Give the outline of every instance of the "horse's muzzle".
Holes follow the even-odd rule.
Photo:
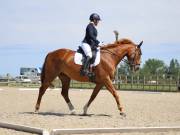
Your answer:
[[[139,65],[135,65],[131,66],[131,70],[134,72],[138,71],[140,69],[140,65],[138,64]]]
[[[135,65],[134,70],[136,71],[140,69],[140,65],[138,64],[139,65]]]

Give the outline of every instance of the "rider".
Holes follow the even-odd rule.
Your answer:
[[[82,42],[81,47],[83,50],[86,56],[85,62],[83,64],[81,71],[81,75],[88,75],[90,73],[89,70],[90,61],[92,57],[92,50],[97,49],[98,46],[100,42],[97,39],[97,33],[98,35],[96,27],[101,19],[99,15],[96,13],[92,13],[94,14],[91,14],[89,18],[90,22],[87,26],[86,28],[86,32],[85,37]]]

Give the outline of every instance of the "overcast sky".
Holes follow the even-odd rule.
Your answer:
[[[120,34],[120,38],[128,38],[138,44],[142,39],[144,42],[142,49],[143,54],[142,57],[143,64],[148,58],[154,58],[163,60],[167,65],[172,58],[180,59],[180,0],[99,0],[53,0],[0,0],[0,75],[8,73],[18,76],[20,67],[41,67],[44,61],[45,55],[50,51],[61,48],[67,48],[75,50],[84,37],[86,25],[89,23],[89,15],[95,12],[101,15],[102,20],[98,27],[98,39],[106,43],[112,43],[115,39],[113,30],[118,30]]]

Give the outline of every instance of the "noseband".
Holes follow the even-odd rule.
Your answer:
[[[137,47],[136,45],[135,51],[131,54],[132,58],[133,59],[128,60],[130,61],[126,60],[126,63],[130,65],[131,67],[140,66],[140,64],[135,64],[135,60],[137,53],[136,54],[137,48]],[[141,51],[140,54],[141,55],[142,55]]]

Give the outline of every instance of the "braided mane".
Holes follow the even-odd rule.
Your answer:
[[[121,39],[117,41],[116,40],[113,44],[109,44],[101,47],[101,49],[105,49],[117,47],[117,45],[121,45],[130,44],[134,44],[131,40],[124,38],[125,39]]]

